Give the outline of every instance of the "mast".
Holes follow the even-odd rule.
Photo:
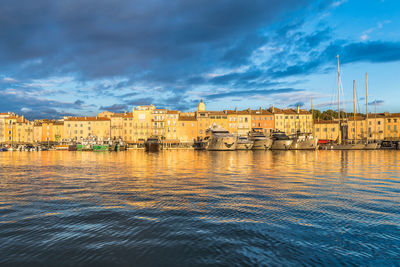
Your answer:
[[[337,82],[338,90],[338,123],[339,127],[338,136],[338,143],[341,144],[341,126],[340,109],[340,76],[339,59],[339,55],[337,55],[337,74],[338,78]]]
[[[311,104],[312,118],[311,122],[312,128],[313,128],[314,122],[314,112],[313,103],[313,99],[311,96]],[[311,133],[313,133],[314,129],[312,129],[311,128]]]
[[[375,127],[374,132],[375,130],[375,136],[374,140],[377,140],[377,128],[376,115],[376,111],[377,113],[376,108],[376,98],[374,102],[375,108],[375,117],[374,115],[375,119],[374,121]]]
[[[353,80],[353,111],[354,109],[353,113],[354,127],[354,140],[358,139],[357,138],[357,132],[356,115],[356,105],[355,100],[356,96],[355,87],[355,80]]]
[[[367,125],[366,134],[366,142],[368,145],[369,134],[369,130],[368,132],[369,128],[368,115],[368,76],[366,72],[366,127]]]

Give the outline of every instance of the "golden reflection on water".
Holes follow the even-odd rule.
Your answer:
[[[56,151],[42,152],[8,152],[0,154],[1,172],[0,189],[3,193],[0,199],[2,203],[11,203],[22,202],[27,204],[31,201],[52,201],[56,200],[93,202],[103,208],[152,208],[164,210],[189,210],[203,212],[208,209],[212,198],[216,200],[213,208],[228,207],[246,211],[262,207],[273,210],[285,206],[302,206],[306,209],[313,209],[318,203],[317,196],[323,196],[326,203],[335,195],[372,201],[378,198],[381,200],[391,196],[375,193],[389,190],[392,182],[399,183],[400,168],[397,164],[399,157],[399,151],[293,151],[271,152],[254,151],[214,152],[179,150],[177,151],[163,151],[159,153],[147,153],[143,151],[130,151],[115,153],[71,152]],[[280,201],[279,207],[263,201],[257,201],[257,195],[266,195],[273,201]],[[231,195],[239,194],[237,201]],[[335,200],[335,205],[343,205]]]

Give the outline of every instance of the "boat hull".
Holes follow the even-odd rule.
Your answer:
[[[145,143],[145,151],[151,152],[155,152],[159,151],[161,146],[160,145],[159,143]]]
[[[236,148],[236,150],[251,150],[253,147],[253,143],[249,142],[250,143],[237,143]]]
[[[316,138],[312,139],[300,140],[294,139],[290,147],[290,150],[316,150],[318,146],[318,139]]]
[[[274,140],[271,147],[271,150],[286,150],[290,149],[291,143],[292,145],[293,140]]]
[[[326,145],[322,148],[324,149],[327,150],[375,150],[379,148],[379,144],[378,143],[374,143],[364,144],[361,143],[357,144],[336,144]]]
[[[266,150],[271,149],[273,142],[274,141],[270,138],[264,138],[266,139],[261,139],[257,140],[257,139],[254,140],[254,144],[252,149],[255,150]]]
[[[236,150],[236,139],[233,137],[213,137],[208,141],[206,149],[210,151],[229,151]]]

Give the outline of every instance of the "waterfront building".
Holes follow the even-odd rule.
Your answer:
[[[122,114],[115,114],[115,123],[122,123],[122,140],[128,143],[134,143],[136,139],[137,134],[134,122],[134,118],[133,113],[126,113]],[[119,129],[121,124],[114,125],[114,129]],[[120,137],[121,136],[117,135],[116,134],[115,139],[119,139]]]
[[[39,121],[34,121],[33,130],[33,141],[34,143],[38,143],[42,141],[42,131],[43,133],[42,127],[42,123]]]
[[[267,110],[261,109],[255,110],[251,110],[251,129],[259,131],[263,132],[266,136],[270,136],[274,129],[274,115],[270,112]]]
[[[314,124],[314,129],[313,133],[314,137],[315,137],[322,141],[334,141],[338,140],[339,128],[338,122],[336,121],[331,121],[315,120],[313,126]]]
[[[368,124],[365,117],[348,118],[347,123],[347,139],[352,140],[362,140],[367,138],[367,137],[371,140],[384,140],[384,123],[385,119],[383,115],[377,114],[369,114]]]
[[[171,142],[175,143],[179,140],[178,129],[177,130],[178,125],[179,115],[179,111],[173,110],[167,110],[166,113],[165,118],[165,122],[164,126],[165,126],[163,138],[166,142]]]
[[[385,121],[384,134],[384,139],[387,140],[400,141],[400,113],[391,113],[393,114],[387,113],[382,114]]]
[[[111,113],[113,114],[107,113],[101,113],[97,115],[99,116],[101,115],[103,116],[110,119],[110,126],[111,138],[115,140],[119,140],[120,139],[124,140],[124,126],[123,128],[124,122],[124,117],[128,114],[126,113]]]
[[[102,117],[67,117],[64,121],[64,128],[63,135],[65,139],[70,140],[74,140],[79,141],[84,138],[87,138],[91,136],[96,136],[100,140],[105,140],[110,138],[110,119]]]
[[[34,122],[34,126],[33,133],[34,131],[34,136],[33,140],[39,142],[58,142],[62,141],[64,132],[64,121],[47,120],[43,120],[39,122],[41,123],[39,124]],[[37,134],[37,130],[34,130],[40,125],[41,132],[40,135],[40,140],[35,134]]]
[[[7,141],[6,134],[7,129],[8,131],[7,122],[7,118],[9,118],[11,116],[15,116],[15,114],[10,112],[5,112],[7,113],[0,113],[0,143],[3,143]]]
[[[154,109],[152,112],[152,123],[153,131],[152,135],[158,137],[160,140],[164,138],[165,132],[165,123],[166,119],[167,109]]]
[[[139,106],[133,109],[132,115],[133,135],[132,141],[135,142],[139,142],[137,141],[143,142],[149,137],[153,135],[153,120],[152,116],[154,109],[155,111],[155,106],[153,105],[147,105],[145,106]]]
[[[32,143],[33,143],[33,128],[34,124],[33,123],[28,121],[29,120],[22,119],[24,120],[16,120],[18,121],[13,124],[14,137],[13,135],[13,141],[19,144],[25,143],[23,144]]]
[[[291,109],[279,109],[275,107],[271,107],[271,108],[267,110],[274,114],[274,126],[275,130],[278,130],[284,132],[289,135],[297,133],[297,132],[310,133],[313,131],[313,120],[312,115],[309,111],[301,109],[297,106],[297,110]]]
[[[179,139],[180,142],[183,143],[191,144],[197,139],[198,135],[198,122],[195,116],[180,116],[178,117],[177,128],[177,135]]]

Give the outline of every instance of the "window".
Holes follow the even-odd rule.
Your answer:
[[[88,127],[89,132],[91,129],[91,127]]]
[[[80,134],[83,134],[83,130],[80,130]]]
[[[246,116],[245,118],[245,122],[248,122],[248,118]]]
[[[393,119],[393,122],[396,123],[397,121],[397,119]]]
[[[378,121],[377,124],[380,125],[381,125],[381,121]]]
[[[319,132],[320,130],[320,128],[316,128],[316,132]]]
[[[390,123],[391,121],[391,119],[388,119],[387,122]]]
[[[388,129],[390,132],[391,128],[390,125],[388,125]]]
[[[331,132],[335,132],[335,128],[330,129],[333,131]]]
[[[397,125],[394,125],[394,131],[397,131]]]

